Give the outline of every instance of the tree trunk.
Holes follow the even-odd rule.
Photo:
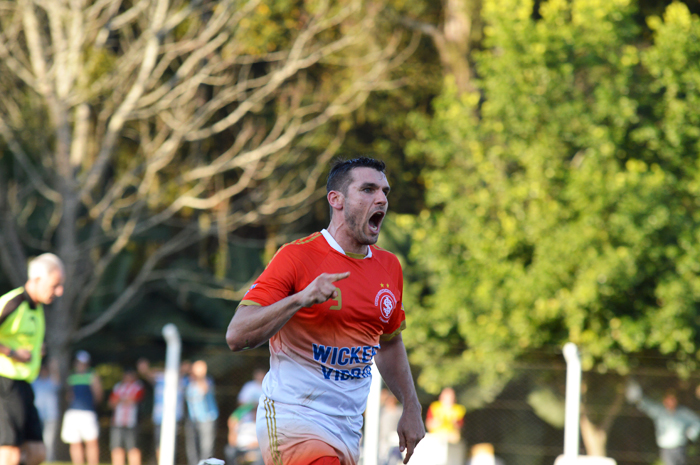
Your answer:
[[[582,391],[584,394],[581,404],[580,426],[582,438],[588,456],[596,456],[607,457],[607,441],[609,432],[615,419],[621,410],[624,403],[624,387],[620,384],[615,386],[616,390],[615,397],[611,405],[606,409],[602,417],[600,424],[595,424],[592,420],[585,399],[585,394],[588,390],[586,380],[582,384]]]
[[[459,93],[472,91],[471,78],[472,73],[469,61],[469,55],[471,47],[471,35],[474,16],[479,10],[476,0],[444,0],[444,13],[445,17],[442,34],[443,39],[435,42],[440,54],[440,58],[444,68],[445,74],[453,76]]]
[[[606,456],[607,435],[607,431],[599,427],[592,423],[586,414],[582,414],[580,420],[581,433],[584,445],[587,455],[605,457]]]
[[[401,18],[401,22],[408,27],[422,32],[430,37],[439,55],[443,70],[444,77],[453,79],[457,89],[461,93],[474,91],[474,87],[471,82],[472,70],[470,61],[471,43],[474,30],[480,27],[480,20],[481,0],[443,0],[443,23],[440,27],[417,20],[406,18]]]

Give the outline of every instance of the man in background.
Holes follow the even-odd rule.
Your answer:
[[[11,291],[0,298],[0,465],[18,465],[21,461],[27,465],[36,465],[44,461],[46,452],[42,437],[42,427],[34,401],[34,394],[30,383],[36,379],[40,370],[42,349],[45,331],[44,305],[48,305],[63,294],[63,286],[65,273],[63,263],[56,255],[47,253],[37,257],[30,262],[28,268],[28,279],[24,286]]]
[[[154,446],[156,457],[156,462],[159,462],[161,430],[162,426],[165,389],[165,372],[161,369],[152,369],[150,363],[147,359],[143,358],[137,362],[137,370],[142,379],[151,385],[153,390],[153,397],[152,420],[154,427]],[[187,361],[181,361],[180,371],[176,401],[176,433],[182,422],[184,409],[184,391],[188,381],[191,364]]]
[[[493,443],[476,443],[471,448],[470,458],[467,460],[466,465],[504,465],[504,461],[499,457],[495,456]]]
[[[46,462],[51,462],[55,461],[55,445],[59,424],[60,417],[59,406],[59,394],[61,389],[60,378],[58,371],[57,360],[51,358],[47,363],[43,363],[39,375],[32,384],[35,395],[35,404],[41,421],[43,426],[43,439],[46,449]]]
[[[214,382],[207,374],[207,365],[205,361],[199,360],[192,364],[190,378],[186,388],[186,397],[189,420],[186,426],[187,452],[190,465],[196,465],[199,461],[213,456],[216,436],[216,422],[219,412],[214,393]]]
[[[403,407],[398,403],[398,399],[387,389],[382,389],[380,400],[379,435],[378,447],[379,451],[380,465],[397,465],[401,463],[403,459],[400,449],[399,439],[397,431],[399,421],[403,413]]]
[[[654,424],[657,444],[660,450],[660,456],[664,465],[683,465],[687,464],[686,453],[686,447],[688,440],[695,441],[700,434],[700,418],[694,412],[687,408],[679,405],[675,391],[669,390],[664,394],[661,404],[643,396],[641,387],[636,382],[632,382],[627,385],[626,396],[628,401],[634,404],[642,411],[653,420]]]
[[[227,423],[228,428],[227,443],[224,451],[227,465],[264,465],[262,454],[259,447],[256,431],[256,412],[258,405],[257,399],[255,402],[242,404],[235,409],[229,417]]]
[[[69,452],[73,465],[82,465],[87,460],[87,465],[97,465],[99,461],[99,446],[98,442],[99,428],[96,406],[102,401],[103,391],[99,376],[91,370],[90,365],[91,358],[88,352],[81,350],[76,353],[74,365],[74,371],[68,378],[68,398],[69,406],[64,415],[60,438],[69,445]]]
[[[262,384],[267,371],[267,370],[260,368],[256,368],[253,373],[253,378],[244,384],[239,393],[237,399],[239,405],[249,404],[253,403],[257,405],[260,397],[263,393]]]
[[[115,385],[109,399],[109,405],[114,410],[110,435],[110,446],[113,465],[124,465],[127,457],[129,465],[141,465],[141,451],[137,446],[138,406],[144,400],[145,388],[137,376],[135,370],[127,369],[124,373],[122,381]]]
[[[258,465],[263,465],[263,461],[257,438],[256,427],[256,412],[259,400],[263,393],[262,384],[267,370],[257,367],[253,372],[253,377],[243,385],[237,397],[238,407],[232,412],[227,421],[228,432],[226,445],[224,451],[227,465],[239,465],[243,464]]]
[[[466,411],[465,407],[455,403],[456,394],[453,388],[447,387],[442,390],[438,400],[432,403],[429,407],[426,417],[426,426],[429,433],[446,436],[448,443],[459,443],[461,436],[461,429]]]

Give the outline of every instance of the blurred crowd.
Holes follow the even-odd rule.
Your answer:
[[[122,367],[122,378],[109,390],[103,389],[103,381],[92,366],[90,353],[82,350],[75,354],[72,370],[66,381],[65,387],[61,385],[55,360],[47,359],[33,384],[35,403],[42,422],[47,462],[57,461],[56,447],[59,440],[67,445],[72,463],[94,465],[100,462],[100,413],[106,406],[110,414],[108,442],[112,465],[141,465],[144,456],[153,456],[158,462],[163,409],[165,378],[163,368],[154,367],[147,359],[139,359],[134,367]],[[251,379],[243,385],[237,397],[237,404],[227,419],[227,440],[223,451],[216,451],[217,425],[220,415],[213,378],[208,373],[207,363],[203,360],[181,362],[176,409],[176,440],[185,442],[185,457],[178,458],[177,463],[197,464],[200,460],[224,453],[227,465],[263,465],[255,430],[255,422],[258,400],[262,392],[262,381],[266,373],[265,369],[255,369]],[[66,411],[60,419],[60,394],[65,391]],[[152,431],[150,447],[144,440],[143,430]],[[149,448],[147,455],[143,448]]]

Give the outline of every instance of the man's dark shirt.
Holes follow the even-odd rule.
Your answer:
[[[36,305],[30,298],[25,289],[25,291],[15,297],[7,302],[0,312],[0,325],[2,325],[10,314],[16,310],[23,302],[27,301],[31,309],[36,309]]]

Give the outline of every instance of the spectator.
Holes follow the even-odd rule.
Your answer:
[[[679,405],[675,392],[671,390],[667,391],[661,403],[656,402],[644,397],[640,386],[634,382],[630,382],[626,391],[627,400],[635,405],[654,421],[656,441],[659,448],[662,462],[666,465],[686,465],[686,452],[685,448],[688,440],[695,441],[700,434],[700,418],[694,412],[687,408]]]
[[[444,435],[450,443],[459,443],[461,435],[461,428],[466,411],[465,407],[455,403],[455,390],[449,387],[443,389],[439,397],[439,400],[432,403],[429,407],[426,419],[426,425],[428,432],[435,434]]]
[[[213,381],[207,374],[207,364],[201,359],[192,364],[191,374],[186,389],[186,397],[189,420],[186,425],[186,446],[189,464],[196,465],[200,460],[212,457],[214,450],[216,427],[216,423],[219,413],[215,398]]]
[[[227,465],[263,465],[263,461],[256,434],[256,414],[258,402],[257,399],[255,402],[245,403],[239,406],[231,415],[228,420],[228,438],[225,453],[226,461]]]
[[[68,377],[68,397],[69,407],[64,415],[61,433],[62,440],[69,445],[69,451],[72,462],[76,465],[82,465],[87,460],[88,465],[97,465],[99,461],[99,447],[98,443],[99,429],[96,406],[102,400],[103,392],[99,377],[90,368],[90,355],[85,351],[80,350],[75,356],[74,373]]]
[[[245,383],[238,395],[238,404],[241,405],[254,403],[257,405],[260,397],[263,393],[262,383],[267,371],[261,368],[256,368],[253,373],[253,379]]]
[[[152,413],[154,400],[154,386],[153,382],[144,376],[138,368],[144,363],[148,366],[150,366],[148,360],[142,357],[137,360],[135,367],[137,379],[140,381],[144,388],[144,399],[139,403],[138,414],[138,424],[141,425],[150,419]],[[142,461],[146,460],[142,455]]]
[[[163,415],[163,409],[165,382],[165,375],[163,370],[152,370],[147,359],[140,359],[137,365],[137,369],[143,379],[150,383],[153,388],[153,402],[152,419],[154,426],[154,444],[157,463],[159,460],[161,430]],[[179,385],[177,394],[176,411],[176,421],[178,424],[182,421],[184,409],[184,398],[185,382],[189,375],[190,366],[189,362],[183,361],[180,368]]]
[[[494,448],[492,444],[488,443],[478,443],[471,447],[471,456],[467,461],[466,465],[503,465],[504,463],[502,459],[494,455]]]
[[[52,359],[47,362],[45,358],[45,362],[41,367],[39,375],[32,385],[35,395],[35,405],[43,426],[42,430],[44,443],[46,448],[46,462],[51,462],[55,461],[55,449],[56,435],[59,425],[59,393],[61,388],[57,364],[57,361]]]
[[[141,452],[137,445],[138,415],[138,404],[143,401],[145,393],[144,385],[138,379],[135,370],[129,369],[124,372],[122,381],[115,385],[109,399],[109,405],[114,410],[110,435],[111,456],[113,465],[124,465],[128,457],[128,465],[141,465]]]
[[[379,465],[397,465],[401,463],[403,459],[400,449],[399,437],[397,431],[399,421],[403,412],[403,408],[399,403],[395,396],[387,389],[382,389],[380,402],[381,406],[380,410],[379,429]]]

